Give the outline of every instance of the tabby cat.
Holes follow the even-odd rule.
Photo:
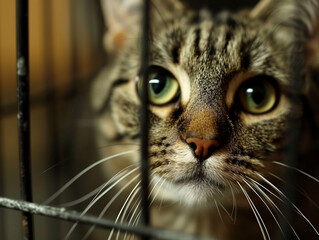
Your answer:
[[[185,3],[175,0],[153,0],[151,6],[151,24],[149,74],[149,141],[151,221],[153,226],[198,235],[224,239],[319,239],[318,181],[319,171],[315,147],[316,143],[316,88],[318,84],[315,79],[319,64],[319,33],[318,28],[319,0],[262,0],[251,10],[244,9],[236,13],[225,11],[214,15],[209,9],[193,10]],[[94,81],[91,99],[96,115],[98,145],[111,147],[103,148],[102,157],[111,156],[104,172],[118,188],[119,196],[114,202],[114,207],[123,197],[122,208],[116,210],[116,221],[136,225],[139,219],[139,200],[140,116],[142,78],[140,74],[141,38],[141,0],[101,0],[107,28],[104,40],[109,62]],[[112,230],[104,239],[126,239],[129,235]],[[295,166],[288,162],[297,156],[298,160]],[[283,177],[292,174],[291,182],[287,182]],[[290,195],[288,190],[297,190]]]

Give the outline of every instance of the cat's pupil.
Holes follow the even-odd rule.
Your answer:
[[[155,66],[151,66],[149,70],[148,84],[149,98],[149,103],[155,105],[160,106],[171,103],[177,100],[180,94],[179,84],[176,78],[168,71],[163,68]],[[141,96],[142,88],[142,78],[138,78],[136,91],[137,89],[139,96]]]
[[[149,81],[149,85],[150,84],[152,89],[155,94],[160,94],[163,90],[165,87],[167,83],[167,77],[161,74],[157,74]]]
[[[264,100],[266,95],[266,91],[264,87],[265,86],[261,86],[255,85],[257,86],[250,87],[246,89],[246,92],[249,98],[257,105],[258,105],[262,104]]]
[[[257,76],[243,84],[240,88],[239,93],[239,101],[243,110],[249,113],[256,114],[260,114],[265,113],[271,110],[275,105],[278,99],[278,92],[275,81],[274,79],[268,76],[260,75],[262,76]]]

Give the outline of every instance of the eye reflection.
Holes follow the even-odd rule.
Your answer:
[[[149,100],[151,104],[156,105],[164,105],[175,101],[179,98],[180,94],[180,89],[179,84],[176,78],[168,71],[163,68],[159,67],[150,67],[149,72],[148,86],[149,96]],[[141,77],[137,83],[137,89],[140,94],[142,87],[142,82]]]
[[[278,101],[278,91],[274,79],[268,76],[257,76],[247,81],[241,85],[238,91],[238,100],[241,107],[244,111],[253,114],[261,114],[266,113],[272,110],[275,106]]]

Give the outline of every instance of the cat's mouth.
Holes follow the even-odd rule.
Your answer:
[[[180,202],[193,207],[196,207],[196,209],[205,208],[214,204],[214,200],[223,198],[224,194],[223,193],[228,190],[226,186],[223,182],[222,179],[220,179],[215,175],[208,171],[203,167],[198,166],[187,172],[183,172],[185,173],[172,180],[168,182],[172,183],[167,185],[170,193],[169,198],[178,199]]]
[[[212,176],[207,173],[206,172],[202,167],[196,167],[196,169],[190,173],[175,180],[174,183],[180,185],[186,185],[184,184],[191,185],[201,187],[218,188],[219,190],[223,190],[226,188],[224,184],[219,181]]]

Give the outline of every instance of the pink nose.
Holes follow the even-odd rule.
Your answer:
[[[204,160],[207,159],[220,144],[217,140],[204,140],[199,138],[193,137],[189,138],[187,138],[186,141],[190,146],[193,150],[195,154],[200,160]]]

